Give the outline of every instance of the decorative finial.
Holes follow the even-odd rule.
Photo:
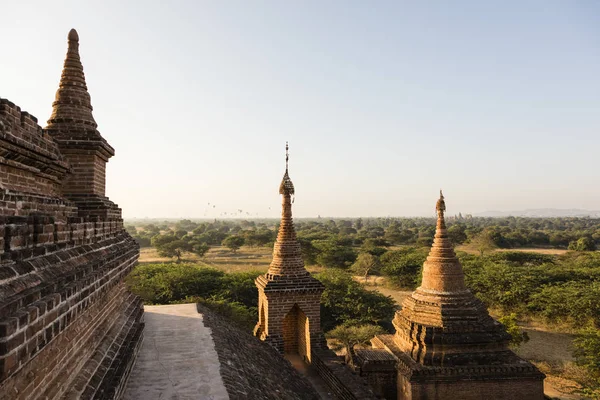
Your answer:
[[[68,35],[68,39],[69,41],[73,41],[77,42],[79,41],[79,37],[77,32],[74,28],[72,29],[71,29]]]
[[[436,210],[439,218],[443,218],[445,210],[446,210],[444,198],[441,188],[440,190],[440,197],[437,202],[436,205]]]
[[[288,171],[289,155],[289,146],[287,140],[286,142],[286,172]]]
[[[285,195],[294,195],[294,187],[288,174],[289,154],[289,146],[287,140],[286,142],[286,167],[284,176],[279,189],[280,194]]]

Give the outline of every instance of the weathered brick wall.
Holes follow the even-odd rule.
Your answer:
[[[63,186],[63,192],[66,194],[92,194],[100,196],[105,196],[105,178],[106,160],[95,154],[90,154],[70,153],[67,148],[61,151],[67,159],[72,169],[72,174],[65,179]]]
[[[420,383],[412,382],[402,375],[398,376],[398,399],[407,400],[430,399],[430,398],[441,399],[479,400],[483,399],[534,400],[544,400],[543,387],[543,381],[536,379],[529,380],[525,379],[508,379],[470,380],[454,381],[450,380],[444,381],[432,381]]]
[[[57,145],[42,129],[37,123],[37,119],[21,109],[10,101],[0,98],[0,183],[2,188],[32,194],[42,194],[48,196],[60,196],[61,179],[65,177],[68,170],[68,165],[64,160],[58,149]]]
[[[103,196],[88,203],[88,210],[62,195],[63,180],[72,170],[54,142],[37,124],[35,119],[6,100],[0,100],[0,229],[0,399],[36,399],[81,398],[114,399],[120,397],[142,337],[143,315],[141,301],[126,290],[123,280],[137,262],[139,251],[137,244],[124,230],[119,208]],[[98,182],[89,181],[94,191],[100,190]]]
[[[270,292],[266,295],[259,287],[259,318],[264,318],[264,321],[259,321],[259,326],[263,326],[264,332],[259,336],[281,352],[298,352],[298,335],[299,329],[306,330],[307,323],[310,339],[307,345],[306,340],[306,334],[301,336],[303,350],[311,346],[316,347],[320,346],[323,340],[320,325],[320,291],[302,290],[275,292]],[[308,321],[299,326],[298,315],[300,311]],[[295,314],[287,319],[287,326],[285,317],[291,312]],[[306,358],[310,359],[310,351],[306,351]],[[286,341],[286,329],[290,340]],[[299,311],[293,311],[296,305]]]

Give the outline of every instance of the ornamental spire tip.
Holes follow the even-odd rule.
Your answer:
[[[73,41],[77,42],[79,41],[79,37],[77,32],[74,28],[69,31],[68,38],[69,41]]]

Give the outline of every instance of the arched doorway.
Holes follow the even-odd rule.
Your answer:
[[[309,321],[307,317],[297,304],[294,305],[285,317],[283,323],[283,330],[284,352],[292,355],[297,354],[305,361],[310,362],[310,344]]]

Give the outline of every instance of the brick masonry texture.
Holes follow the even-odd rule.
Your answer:
[[[442,400],[459,398],[464,400],[488,398],[503,400],[522,399],[543,400],[543,375],[530,363],[519,358],[508,348],[509,336],[502,325],[491,318],[485,307],[465,286],[462,267],[455,254],[448,237],[444,218],[445,201],[441,192],[436,207],[438,218],[434,242],[423,268],[422,284],[403,302],[402,309],[396,313],[393,323],[397,333],[393,335],[380,335],[371,340],[374,350],[358,353],[357,358],[361,374],[367,377],[376,392],[390,398],[417,400],[434,398]],[[390,381],[389,367],[393,358],[397,371],[395,384]]]
[[[210,328],[219,359],[221,376],[230,398],[234,400],[316,400],[320,398],[316,391],[306,379],[285,359],[273,347],[242,331],[225,318],[214,313],[198,304],[198,312],[202,314],[204,325]]]
[[[104,195],[106,161],[114,152],[97,131],[78,53],[78,34],[74,30],[69,33],[69,49],[48,129],[41,129],[36,119],[6,99],[0,99],[0,291],[0,399],[117,399],[121,396],[143,334],[143,312],[141,300],[126,290],[123,280],[137,262],[140,249],[123,227],[120,209]]]

